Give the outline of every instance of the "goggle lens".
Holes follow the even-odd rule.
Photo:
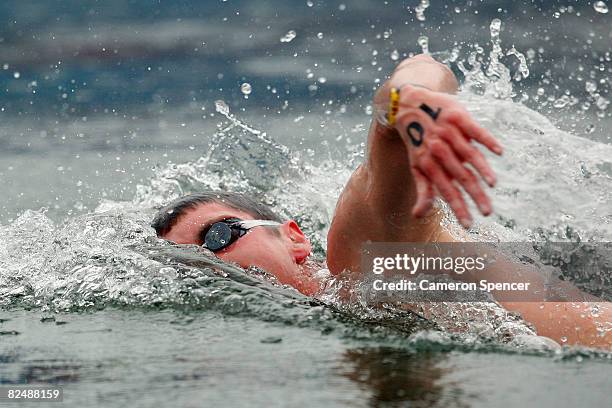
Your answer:
[[[218,222],[213,224],[206,234],[204,241],[207,248],[214,252],[222,249],[229,245],[233,241],[232,238],[233,232],[231,227],[226,223],[222,222]]]
[[[239,238],[247,233],[248,230],[260,226],[269,226],[276,227],[282,224],[278,222],[269,220],[248,220],[232,219],[234,218],[214,223],[206,232],[202,231],[203,237],[203,246],[211,251],[216,252],[227,247]]]

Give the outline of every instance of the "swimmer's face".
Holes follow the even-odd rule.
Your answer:
[[[277,227],[255,227],[224,249],[218,251],[214,254],[224,261],[236,263],[244,268],[255,266],[261,268],[274,275],[281,283],[290,285],[307,294],[313,293],[316,289],[312,281],[309,277],[310,272],[304,267],[304,263],[311,252],[311,245],[300,229],[295,221],[290,220]],[[178,244],[190,244],[203,245],[201,231],[210,227],[213,223],[227,219],[234,218],[245,220],[253,220],[253,216],[243,211],[231,208],[219,203],[199,204],[196,208],[186,210],[178,219],[175,225],[162,238],[172,241]]]

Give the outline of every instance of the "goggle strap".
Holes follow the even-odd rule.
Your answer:
[[[267,220],[241,220],[243,221],[238,221],[232,224],[237,226],[243,229],[248,230],[255,227],[260,226],[278,226],[283,225],[280,223],[275,221]]]

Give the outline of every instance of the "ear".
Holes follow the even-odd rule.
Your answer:
[[[280,228],[283,234],[287,239],[287,243],[289,246],[290,251],[294,259],[297,264],[303,264],[311,253],[312,247],[308,239],[301,230],[296,222],[291,219],[283,224]]]

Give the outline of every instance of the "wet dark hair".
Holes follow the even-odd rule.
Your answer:
[[[252,198],[244,194],[232,192],[212,191],[208,191],[187,195],[176,199],[160,209],[151,224],[158,236],[167,234],[176,223],[179,218],[184,215],[187,210],[195,208],[200,204],[217,203],[222,204],[235,209],[243,211],[251,215],[257,219],[269,220],[282,222],[281,218],[272,211],[271,209]]]

